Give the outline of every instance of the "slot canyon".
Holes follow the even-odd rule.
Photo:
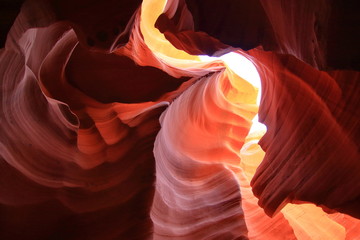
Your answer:
[[[234,240],[239,239],[264,240],[360,240],[360,10],[356,1],[328,0],[32,0],[0,0],[0,80],[1,84],[0,143],[0,240]]]

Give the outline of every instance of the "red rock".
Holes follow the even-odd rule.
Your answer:
[[[1,33],[8,33],[5,45],[0,51],[1,97],[0,126],[0,239],[265,239],[355,239],[359,236],[360,200],[359,128],[360,86],[358,39],[359,15],[351,2],[319,0],[315,1],[238,1],[230,0],[218,1],[176,0],[165,3],[157,0],[135,1],[27,0],[19,10],[20,0],[2,11]],[[256,103],[258,88],[243,76],[238,76],[223,59],[201,60],[194,55],[220,56],[230,52],[240,54],[255,65],[261,79],[261,96],[259,109]],[[266,133],[252,128],[252,120],[257,113],[267,128]]]

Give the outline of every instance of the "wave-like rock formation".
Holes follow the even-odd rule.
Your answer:
[[[233,239],[314,239],[360,239],[360,154],[359,148],[360,128],[360,94],[359,35],[359,17],[354,4],[335,0],[297,1],[234,0],[212,1],[189,0],[97,1],[28,0],[24,1],[4,1],[8,7],[2,8],[0,64],[1,81],[0,146],[0,239],[12,240],[71,239],[108,240],[119,239],[180,239],[184,240]]]

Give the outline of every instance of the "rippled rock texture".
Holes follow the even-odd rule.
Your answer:
[[[24,1],[4,1],[1,23],[0,78],[1,82],[0,179],[0,239],[66,240],[71,239],[107,240],[120,239],[179,239],[183,240],[214,239],[302,239],[360,239],[360,140],[360,78],[359,19],[356,3],[333,0],[300,1],[198,0],[112,0],[96,1],[28,0]]]

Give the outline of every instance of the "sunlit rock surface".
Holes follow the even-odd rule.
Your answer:
[[[360,239],[360,185],[359,126],[360,85],[358,36],[350,34],[359,31],[359,19],[354,5],[340,1],[247,1],[151,0],[137,1],[29,0],[6,2],[1,27],[3,47],[0,51],[1,94],[0,169],[0,239],[217,239]]]

